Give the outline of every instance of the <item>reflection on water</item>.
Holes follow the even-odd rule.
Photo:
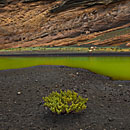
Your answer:
[[[62,65],[72,67],[82,68],[87,69],[93,72],[107,76],[114,78],[112,79],[126,80],[130,80],[130,57],[0,57],[0,70],[13,69],[29,67],[33,66],[42,65]]]

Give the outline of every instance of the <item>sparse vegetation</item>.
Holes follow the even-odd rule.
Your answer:
[[[15,48],[1,49],[0,52],[11,52],[15,53],[15,51],[20,53],[21,51],[21,53],[25,51],[31,51],[29,52],[38,51],[36,52],[41,51],[43,51],[43,53],[48,52],[52,53],[55,52],[55,53],[58,52],[56,53],[63,52],[69,52],[76,53],[81,52],[85,53],[90,52],[91,49],[93,53],[94,52],[98,52],[96,53],[105,52],[129,52],[130,50],[130,48],[129,47],[125,48],[127,47],[122,48],[124,47],[115,47],[117,46],[113,47],[115,46],[105,47],[101,47],[92,46],[88,47],[28,47],[24,48],[20,47],[19,48]]]
[[[44,102],[45,100],[44,106],[48,107],[53,113],[61,114],[61,113],[65,114],[63,113],[72,113],[79,112],[85,109],[86,109],[86,103],[88,100],[88,98],[83,98],[75,92],[70,90],[64,91],[60,90],[60,93],[56,92],[58,91],[54,92],[53,90],[53,92],[48,95],[50,96],[44,97],[43,98]]]

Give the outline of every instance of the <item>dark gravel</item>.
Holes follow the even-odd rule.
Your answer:
[[[26,69],[8,70],[0,71],[0,130],[130,130],[130,82],[117,81],[113,81],[106,77],[95,74],[90,72],[86,70],[66,67],[60,66],[61,67],[55,66],[36,66],[38,67],[24,68]],[[89,100],[87,104],[88,106],[86,110],[80,113],[65,115],[59,115],[53,114],[43,106],[42,96],[47,96],[50,92],[54,91],[58,91],[61,89],[65,90],[68,89],[74,90],[84,97],[88,97]]]

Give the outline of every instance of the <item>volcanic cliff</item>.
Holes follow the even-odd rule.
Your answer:
[[[0,3],[0,49],[7,48],[25,47],[48,46],[73,46],[71,45],[82,46],[94,45],[109,46],[111,45],[116,46],[130,46],[130,0],[1,0]]]

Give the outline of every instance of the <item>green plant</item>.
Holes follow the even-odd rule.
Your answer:
[[[70,113],[74,112],[73,113],[82,111],[82,110],[86,109],[86,103],[88,100],[88,98],[83,98],[75,92],[70,90],[64,91],[60,90],[60,93],[56,92],[58,91],[54,92],[53,90],[53,92],[48,95],[50,96],[44,97],[43,96],[44,103],[45,101],[44,106],[45,106],[49,108],[53,113],[61,114],[62,113]]]

